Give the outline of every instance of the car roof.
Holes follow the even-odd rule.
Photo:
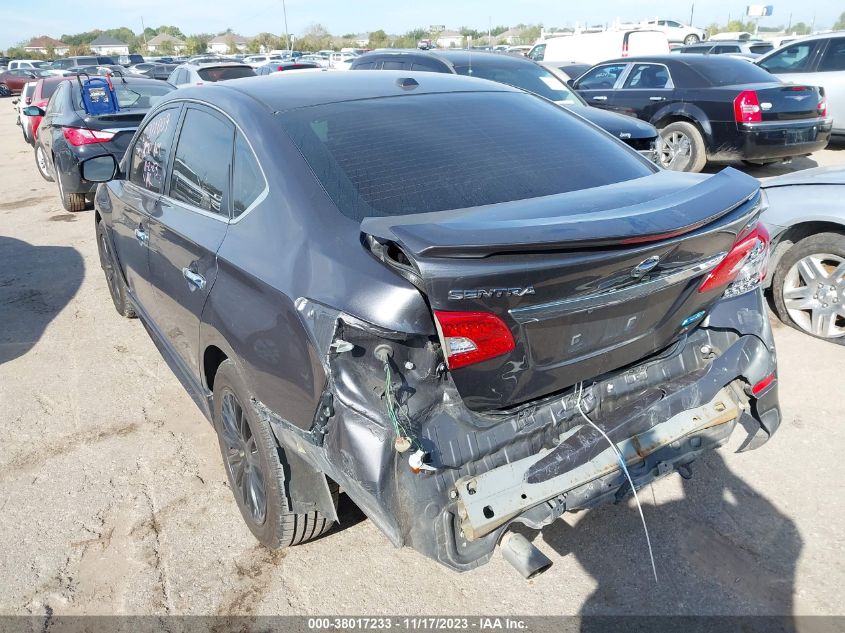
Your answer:
[[[235,79],[201,86],[180,88],[174,98],[196,98],[213,104],[219,91],[236,91],[261,103],[270,111],[277,112],[298,108],[342,102],[400,96],[454,92],[501,92],[521,93],[518,89],[502,84],[480,79],[444,73],[372,70],[359,70],[346,72],[306,73],[292,73]],[[419,84],[412,88],[401,88],[399,80],[413,78]]]
[[[187,62],[180,64],[180,66],[189,67],[198,70],[207,68],[228,67],[230,66],[235,67],[245,67],[250,68],[252,67],[245,63],[230,61],[221,61],[219,62],[210,62],[198,63]]]
[[[622,58],[618,58],[601,62],[594,66],[616,63],[655,63],[667,65],[683,65],[688,67],[709,66],[717,65],[721,64],[726,66],[731,64],[742,63],[747,63],[739,58],[726,55],[690,55],[680,56],[676,54],[663,54],[665,55],[642,56],[638,56]]]

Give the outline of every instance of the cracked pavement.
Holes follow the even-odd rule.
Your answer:
[[[695,463],[690,482],[672,474],[641,492],[661,583],[654,585],[637,512],[631,502],[566,517],[538,534],[528,533],[555,563],[549,572],[527,583],[498,555],[482,568],[459,576],[408,549],[397,550],[347,501],[341,506],[342,528],[304,546],[274,553],[257,546],[240,517],[230,493],[213,431],[160,357],[139,321],[122,319],[114,311],[98,261],[92,211],[69,215],[60,206],[55,185],[42,180],[9,110],[9,99],[2,99],[0,121],[0,183],[7,194],[0,203],[0,585],[0,614],[486,614],[841,614],[845,567],[839,555],[845,545],[842,447],[845,443],[845,417],[837,372],[845,364],[845,347],[817,341],[776,323],[784,423],[772,442],[755,452],[737,456],[725,448]],[[845,163],[842,148],[795,161],[793,168],[818,162]]]

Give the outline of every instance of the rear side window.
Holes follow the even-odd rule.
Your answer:
[[[63,82],[59,81],[50,81],[52,82],[43,81],[41,88],[41,97],[45,99],[49,99],[54,93],[58,87]]]
[[[233,178],[233,215],[237,218],[249,208],[258,198],[266,188],[266,184],[257,160],[248,144],[240,132],[236,134],[235,144]]]
[[[228,210],[224,205],[224,199],[227,191],[234,133],[234,126],[205,111],[189,108],[186,113],[177,144],[170,184],[169,196],[174,199],[212,213],[228,217]]]
[[[404,61],[384,60],[382,68],[384,70],[405,70],[407,66]]]
[[[802,72],[809,69],[817,45],[817,41],[812,41],[793,44],[775,53],[764,61],[760,63],[761,67],[774,74],[783,73],[787,73]]]
[[[715,54],[737,53],[741,52],[739,46],[735,45],[717,45],[714,50]]]
[[[213,82],[255,76],[255,71],[249,67],[242,67],[235,66],[231,67],[202,68],[198,72],[199,77],[204,81]]]
[[[375,62],[371,61],[367,61],[369,62],[364,62],[356,64],[355,67],[356,70],[362,69],[365,70],[374,69],[375,67]]]
[[[845,38],[831,39],[828,43],[827,48],[819,64],[818,70],[827,72],[834,71],[840,71],[845,70]]]
[[[139,186],[155,193],[161,193],[163,189],[167,164],[179,116],[180,109],[177,107],[164,110],[156,114],[144,127],[140,133],[131,151],[131,164],[129,170],[129,180]]]
[[[598,132],[567,111],[529,94],[486,92],[408,96],[322,105],[288,112],[279,120],[339,210],[354,221],[370,216],[394,216],[478,206],[550,195],[634,179],[654,173],[647,163],[609,137]]]
[[[411,66],[411,71],[438,72],[447,72],[443,66],[425,61],[415,61]]]
[[[628,89],[666,89],[671,86],[670,77],[668,71],[664,66],[653,64],[636,64],[626,80],[623,88]]]
[[[769,44],[760,44],[756,45],[751,45],[749,48],[750,52],[756,54],[764,54],[769,52],[773,50],[773,46]]]
[[[623,63],[600,66],[592,69],[579,79],[577,88],[582,90],[599,89],[612,89],[620,75],[623,73],[627,65]]]

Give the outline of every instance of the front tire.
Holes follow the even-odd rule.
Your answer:
[[[700,38],[698,35],[694,34],[690,34],[685,37],[684,41],[684,45],[691,45],[700,42]]]
[[[845,235],[837,233],[818,233],[798,241],[781,257],[772,279],[772,291],[776,312],[782,321],[812,336],[845,346]]]
[[[127,289],[121,273],[115,261],[104,223],[100,221],[97,225],[96,233],[100,263],[105,275],[110,294],[117,312],[122,316],[128,318],[136,318],[136,313],[127,298]]]
[[[307,542],[330,530],[334,523],[317,511],[298,513],[290,511],[291,503],[286,484],[286,472],[290,477],[290,469],[285,458],[285,450],[278,445],[268,424],[257,416],[250,405],[250,393],[231,360],[226,360],[219,367],[214,377],[213,419],[229,483],[242,516],[250,530],[261,544],[274,550]],[[333,498],[337,503],[337,485],[330,481]]]
[[[47,162],[45,152],[40,144],[36,144],[34,148],[34,155],[37,168],[39,175],[45,180],[53,183],[54,179],[50,171],[50,168]]]
[[[683,121],[675,121],[660,129],[660,136],[658,154],[661,166],[670,170],[696,173],[701,171],[706,164],[706,150],[702,134],[694,124]]]

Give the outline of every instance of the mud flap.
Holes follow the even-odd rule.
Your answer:
[[[280,449],[280,456],[284,469],[288,497],[290,501],[290,511],[302,514],[317,510],[326,518],[334,521],[338,520],[336,507],[325,475],[317,470],[301,458],[292,450]]]

